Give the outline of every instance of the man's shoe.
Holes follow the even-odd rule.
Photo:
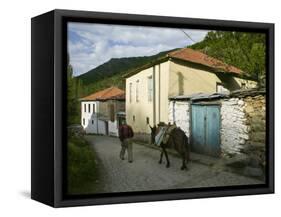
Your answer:
[[[134,161],[129,161],[127,162],[132,163]]]

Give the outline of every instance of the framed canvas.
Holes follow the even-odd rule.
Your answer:
[[[64,10],[55,10],[33,18],[31,22],[32,56],[32,183],[31,198],[54,207],[168,200],[243,195],[274,193],[274,24],[249,22],[138,15]]]

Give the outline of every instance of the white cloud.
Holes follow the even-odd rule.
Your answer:
[[[73,23],[68,23],[68,50],[70,57],[70,62],[73,67],[75,76],[76,75],[82,74],[113,58],[144,56],[156,54],[163,51],[186,46],[193,43],[180,29],[132,26],[100,24],[78,23],[71,22]],[[207,32],[206,30],[197,30],[183,29],[196,42],[201,41],[203,39]]]

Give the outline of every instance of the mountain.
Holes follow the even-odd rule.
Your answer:
[[[79,97],[84,96],[94,92],[114,85],[120,88],[125,89],[125,83],[122,77],[125,73],[148,63],[164,56],[175,49],[167,51],[161,52],[155,55],[149,56],[137,57],[115,58],[110,59],[109,61],[79,76],[75,77],[75,78],[79,84]]]
[[[148,63],[165,55],[169,52],[171,52],[171,50],[167,51],[161,52],[155,55],[150,56],[136,57],[114,58],[111,59],[107,62],[79,76],[77,76],[85,85],[90,84],[95,81],[112,76],[118,74],[124,74],[124,73]]]

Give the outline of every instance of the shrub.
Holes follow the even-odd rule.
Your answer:
[[[68,174],[68,193],[73,194],[90,193],[94,190],[95,186],[94,186],[97,179],[97,170],[94,151],[83,137],[70,136],[68,142],[67,170]]]

